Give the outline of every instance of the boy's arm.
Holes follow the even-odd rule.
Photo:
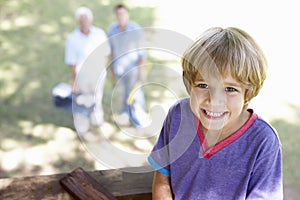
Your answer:
[[[252,177],[249,183],[247,198],[247,200],[262,199],[283,200],[283,195],[282,172],[282,160],[281,149],[270,153],[266,156],[258,160],[257,161],[253,170]]]
[[[173,199],[172,194],[170,183],[170,177],[167,176],[157,171],[155,171],[154,176],[152,191],[152,199],[155,200],[171,200]]]

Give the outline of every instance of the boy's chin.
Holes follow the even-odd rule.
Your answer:
[[[216,122],[206,123],[204,122],[203,124],[202,122],[202,126],[207,130],[205,131],[211,131],[215,132],[220,131],[220,133],[221,133],[224,127],[224,120],[220,120],[219,122],[214,121]]]
[[[215,127],[210,127],[206,128],[206,127],[204,128],[208,131],[212,131],[215,132],[219,131],[221,133],[224,127],[222,126],[223,127],[219,127],[213,126]]]

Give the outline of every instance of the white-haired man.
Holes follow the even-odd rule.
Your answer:
[[[77,27],[68,35],[65,48],[65,63],[70,66],[71,66],[73,83],[73,91],[77,96],[82,94],[86,96],[88,95],[96,97],[94,112],[89,117],[92,117],[92,123],[100,125],[104,122],[102,104],[103,87],[106,74],[106,66],[109,54],[110,54],[110,48],[107,42],[107,34],[100,28],[92,25],[93,19],[93,13],[88,7],[79,7],[74,14],[79,26]],[[88,100],[84,100],[83,104],[89,104]],[[87,128],[80,127],[80,130],[86,131]],[[76,127],[76,120],[75,125]]]

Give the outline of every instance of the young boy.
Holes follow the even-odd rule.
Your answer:
[[[228,200],[255,199],[283,199],[282,172],[282,162],[281,145],[275,130],[252,110],[247,108],[250,100],[258,94],[266,77],[267,63],[262,51],[250,35],[237,28],[210,28],[198,40],[187,49],[183,56],[182,62],[183,72],[183,80],[190,97],[179,101],[171,107],[165,121],[158,140],[151,154],[148,159],[150,163],[156,170],[153,185],[153,199],[208,200],[215,200],[224,199]]]

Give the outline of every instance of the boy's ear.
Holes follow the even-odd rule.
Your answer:
[[[243,109],[246,110],[247,109],[250,102],[251,101],[246,99],[244,103]]]

